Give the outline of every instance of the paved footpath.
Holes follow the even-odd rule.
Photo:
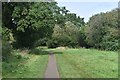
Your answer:
[[[47,68],[45,74],[45,78],[59,78],[59,74],[57,68],[55,56],[53,53],[50,53],[49,56],[49,60]]]

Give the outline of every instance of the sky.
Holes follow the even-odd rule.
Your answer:
[[[102,2],[103,1],[99,2],[97,2],[91,1],[93,2],[88,2],[84,0],[84,2],[82,1],[83,2],[75,0],[75,2],[72,0],[71,2],[69,1],[56,1],[58,2],[58,6],[65,6],[67,10],[68,10],[72,13],[75,13],[82,18],[84,18],[84,21],[87,22],[91,16],[98,13],[103,12],[111,11],[113,9],[118,8],[118,1],[116,0],[114,2],[114,0],[107,2],[109,1],[104,2],[106,1]]]

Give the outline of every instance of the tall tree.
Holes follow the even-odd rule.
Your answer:
[[[88,44],[96,48],[107,50],[118,50],[119,45],[118,44],[119,37],[118,32],[118,9],[115,9],[109,12],[97,14],[91,17],[88,23],[88,27],[86,27],[86,33],[85,31],[86,35],[86,40]]]

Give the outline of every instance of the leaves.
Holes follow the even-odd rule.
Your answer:
[[[85,32],[86,36],[86,40],[89,45],[94,47],[96,48],[108,50],[118,50],[118,44],[117,46],[119,38],[117,26],[118,27],[117,23],[118,19],[117,17],[118,15],[117,9],[115,9],[109,12],[97,14],[91,17],[88,23],[88,27],[86,27],[86,31]]]

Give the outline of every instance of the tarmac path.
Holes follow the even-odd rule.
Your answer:
[[[55,56],[52,52],[49,54],[49,59],[47,68],[45,74],[45,78],[55,78],[59,78],[59,74],[57,68]],[[60,79],[56,79],[58,80]]]

